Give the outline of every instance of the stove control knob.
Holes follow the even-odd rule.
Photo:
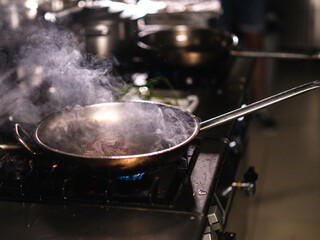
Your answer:
[[[209,224],[212,230],[216,231],[222,229],[223,223],[223,216],[220,210],[217,205],[214,205],[210,207],[209,211],[207,216]]]
[[[205,231],[203,235],[202,240],[218,240],[218,238],[217,234],[213,231],[212,231],[210,226],[207,226],[205,229]]]
[[[247,196],[251,196],[254,195],[256,186],[255,187],[255,183],[249,182],[242,182],[238,181],[240,182],[234,182],[232,183],[232,187],[235,188],[244,190]]]
[[[225,196],[226,196],[235,189],[240,189],[244,190],[247,196],[253,196],[255,193],[256,185],[255,183],[258,178],[258,174],[255,172],[254,167],[249,167],[249,168],[245,174],[244,175],[244,181],[240,181],[234,182],[225,190],[223,191],[222,195]]]

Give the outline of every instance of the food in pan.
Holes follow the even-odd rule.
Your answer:
[[[114,132],[108,132],[108,135],[100,136],[99,136],[95,139],[87,144],[84,155],[93,157],[96,156],[119,156],[126,155],[128,152],[128,148],[126,143],[125,138],[123,135],[116,131],[112,131]]]

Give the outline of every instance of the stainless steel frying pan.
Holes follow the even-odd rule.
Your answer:
[[[50,151],[69,157],[84,164],[108,168],[115,173],[125,174],[138,172],[174,161],[180,152],[196,137],[198,133],[229,121],[251,113],[278,102],[316,88],[320,87],[320,81],[314,81],[280,93],[247,106],[224,114],[205,121],[199,122],[198,118],[190,113],[168,105],[145,101],[123,102],[113,102],[80,107],[56,113],[42,120],[36,129],[34,134],[34,138],[37,144]],[[127,155],[109,156],[88,156],[84,154],[87,144],[100,136],[111,134],[115,130],[120,133],[125,137],[128,148]],[[20,127],[17,123],[16,128],[16,133],[19,140],[25,146],[32,152],[32,150],[20,136]]]
[[[178,26],[151,32],[149,31],[141,31],[138,46],[146,52],[152,58],[164,63],[186,67],[213,66],[218,63],[224,61],[232,56],[248,57],[252,57],[292,59],[304,59],[309,60],[320,59],[320,54],[316,54],[312,55],[296,53],[273,52],[259,51],[243,51],[236,50],[238,43],[238,38],[235,34],[217,29],[207,28],[198,28],[186,26]]]

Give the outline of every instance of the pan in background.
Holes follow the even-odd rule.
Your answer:
[[[147,53],[151,59],[156,60],[163,63],[185,67],[198,67],[219,65],[219,63],[227,61],[231,56],[250,57],[260,57],[292,59],[320,59],[320,54],[316,54],[312,55],[296,53],[269,52],[257,51],[239,51],[235,50],[239,41],[236,35],[219,29],[207,28],[200,28],[185,26],[177,26],[174,27],[152,32],[144,31],[140,32],[137,45]]]

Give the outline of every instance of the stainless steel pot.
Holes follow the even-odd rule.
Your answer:
[[[154,59],[159,60],[164,63],[188,67],[211,66],[230,58],[230,56],[253,57],[273,58],[296,59],[320,59],[320,54],[311,55],[296,53],[271,52],[257,51],[239,51],[234,49],[238,46],[238,37],[232,33],[231,33],[217,29],[207,28],[198,28],[186,26],[178,26],[153,32],[146,31],[139,34],[139,39],[138,46],[141,48]]]
[[[48,117],[41,121],[35,131],[34,138],[37,144],[48,150],[68,157],[72,157],[75,161],[88,165],[103,167],[110,169],[113,173],[126,174],[139,172],[165,164],[174,160],[185,147],[197,136],[199,132],[251,113],[278,102],[316,88],[320,87],[320,81],[315,81],[283,92],[247,106],[227,113],[202,122],[201,123],[197,117],[190,113],[168,105],[151,102],[142,101],[134,102],[114,102],[87,106],[59,112]],[[125,137],[127,143],[128,151],[125,155],[111,156],[88,156],[84,154],[88,143],[102,135],[107,135],[115,130]],[[19,141],[26,146],[28,150],[34,153],[30,146],[20,137],[19,126],[17,123],[16,128],[16,134]]]
[[[85,42],[86,47],[86,51],[95,55],[100,59],[105,59],[108,55],[112,54],[116,54],[120,52],[125,51],[129,48],[136,45],[138,37],[138,28],[137,19],[132,19],[129,17],[122,17],[120,12],[109,12],[108,8],[99,8],[95,9],[83,9],[75,18],[75,23],[80,23],[81,27],[84,30],[79,34],[83,34],[83,38]]]
[[[126,19],[111,19],[107,20],[99,21],[88,24],[85,28],[85,34],[86,48],[87,52],[97,55],[99,59],[104,59],[109,55],[118,53],[126,50],[129,46],[133,46],[136,44],[137,36],[137,25],[136,20]]]

